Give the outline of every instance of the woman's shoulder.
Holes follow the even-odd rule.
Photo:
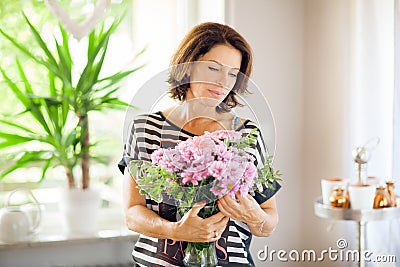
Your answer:
[[[133,116],[128,120],[129,122],[129,128],[131,132],[135,132],[154,127],[160,128],[165,123],[165,119],[161,113],[160,112],[156,112],[154,113],[139,114],[134,116]]]
[[[255,122],[249,119],[245,118],[241,118],[237,117],[240,119],[240,125],[239,130],[245,129],[247,130],[251,130],[257,128],[259,129],[259,125]]]
[[[157,111],[159,112],[149,113],[139,114],[134,117],[133,122],[136,123],[141,123],[153,121],[157,121],[161,122],[165,120],[165,119],[161,111]]]

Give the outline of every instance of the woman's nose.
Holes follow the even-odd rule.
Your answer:
[[[228,73],[227,73],[223,71],[221,71],[216,82],[217,84],[218,85],[224,88],[225,89],[229,88],[228,87]]]

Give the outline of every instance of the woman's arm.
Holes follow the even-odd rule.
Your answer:
[[[145,196],[140,194],[134,178],[128,173],[124,175],[124,204],[126,223],[128,229],[151,237],[157,238],[168,239],[191,242],[209,242],[218,240],[221,236],[216,236],[214,232],[222,233],[226,227],[229,218],[224,216],[221,212],[214,215],[206,219],[203,219],[196,215],[206,203],[200,203],[196,204],[184,215],[180,221],[176,222],[171,222],[162,218],[153,211],[147,208]]]
[[[228,195],[223,197],[218,200],[218,206],[220,210],[224,215],[236,220],[241,221],[247,224],[252,234],[256,236],[269,236],[275,229],[278,222],[278,213],[277,211],[275,197],[272,197],[266,201],[259,205],[254,198],[249,194],[243,198],[238,192],[236,195],[236,200],[232,199],[232,197]]]

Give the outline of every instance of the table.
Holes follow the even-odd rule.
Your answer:
[[[335,208],[328,205],[323,204],[322,197],[318,197],[314,202],[314,214],[319,217],[322,218],[334,220],[344,220],[353,221],[358,224],[358,249],[360,256],[364,250],[365,252],[366,230],[366,226],[369,221],[374,221],[391,220],[395,219],[400,218],[400,207],[394,207],[378,209],[360,210],[349,209]],[[365,267],[365,262],[362,256],[360,259],[358,266],[361,267]],[[397,203],[400,203],[400,198],[397,198]]]

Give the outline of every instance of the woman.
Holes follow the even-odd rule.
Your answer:
[[[221,129],[233,129],[245,134],[257,127],[253,122],[235,116],[230,110],[239,104],[235,96],[246,92],[247,77],[251,75],[252,63],[252,55],[250,47],[244,38],[233,29],[228,26],[215,23],[204,23],[194,27],[182,41],[171,61],[171,72],[169,78],[171,97],[180,101],[180,104],[160,112],[136,117],[131,126],[128,141],[125,145],[124,155],[119,165],[122,172],[131,159],[150,160],[151,153],[160,147],[172,146],[177,141]],[[228,196],[224,196],[217,201],[220,212],[206,219],[200,218],[197,214],[206,203],[196,204],[189,212],[177,220],[176,207],[163,203],[159,204],[139,193],[135,179],[126,172],[124,186],[126,221],[128,228],[141,234],[131,254],[137,266],[182,266],[183,253],[187,242],[216,242],[218,266],[254,266],[249,250],[252,235],[267,236],[271,234],[277,225],[278,217],[274,194],[281,186],[275,182],[275,191],[259,184],[264,194],[254,193],[242,197],[238,194],[235,200]],[[265,151],[261,135],[258,131],[257,145],[250,152],[256,157],[256,167],[263,167]]]

